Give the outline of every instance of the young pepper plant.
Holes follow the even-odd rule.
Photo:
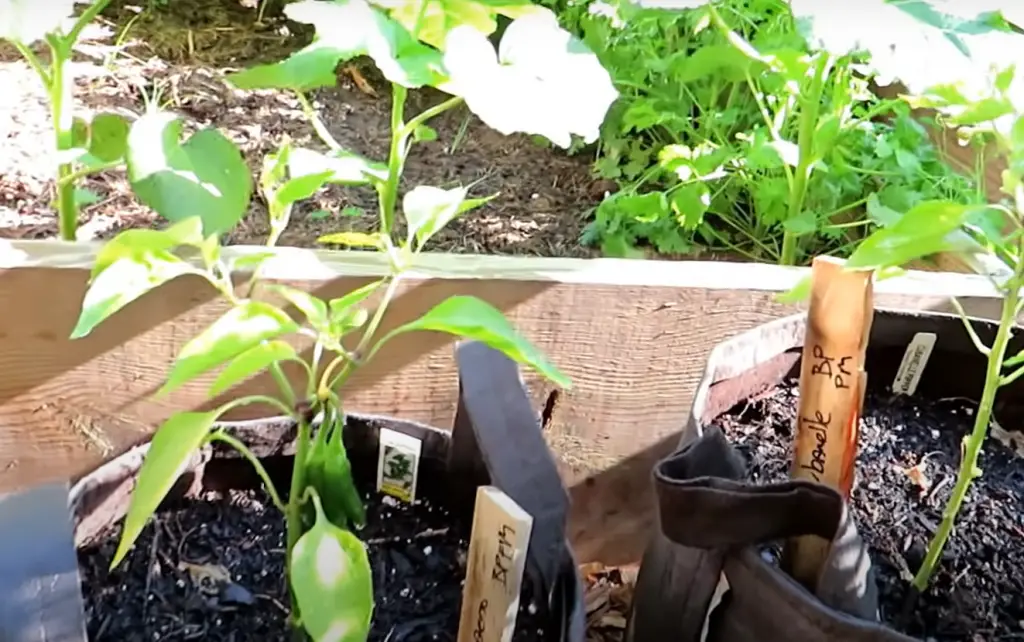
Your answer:
[[[181,275],[195,275],[208,281],[230,306],[229,311],[181,348],[160,395],[221,367],[209,390],[215,399],[251,376],[269,371],[279,390],[277,395],[251,395],[229,401],[210,411],[176,413],[157,430],[139,476],[113,566],[121,561],[193,452],[213,440],[228,443],[252,463],[286,520],[288,576],[291,590],[293,624],[315,640],[365,640],[373,610],[371,575],[364,546],[351,531],[362,526],[366,515],[353,481],[342,438],[345,420],[342,388],[350,376],[393,338],[414,331],[435,331],[478,340],[531,367],[559,385],[569,386],[569,380],[513,328],[498,310],[474,296],[451,296],[417,319],[382,333],[382,322],[403,278],[427,243],[453,219],[493,198],[469,198],[466,188],[414,187],[400,200],[406,231],[399,237],[395,226],[401,173],[408,150],[431,118],[462,101],[500,131],[539,134],[568,147],[573,133],[593,140],[615,92],[595,57],[556,25],[550,13],[537,13],[525,5],[500,9],[525,14],[507,27],[498,56],[486,38],[491,23],[479,18],[494,9],[473,3],[473,24],[434,20],[429,42],[415,37],[403,24],[403,5],[390,5],[397,18],[362,1],[326,2],[317,0],[289,4],[289,17],[317,26],[315,42],[281,63],[248,69],[230,78],[239,87],[276,87],[297,91],[328,152],[296,147],[287,141],[266,158],[258,183],[272,223],[267,245],[273,247],[288,224],[295,202],[309,197],[327,183],[376,186],[379,196],[380,229],[374,233],[340,232],[321,240],[376,249],[385,255],[389,272],[381,279],[328,302],[295,288],[262,282],[260,275],[275,258],[273,252],[244,253],[230,261],[224,258],[218,238],[239,202],[219,203],[229,214],[185,218],[162,230],[129,230],[109,241],[98,254],[74,337],[81,337],[137,297]],[[340,147],[320,122],[303,92],[334,83],[334,67],[342,60],[368,53],[394,85],[390,153],[386,162],[374,162]],[[280,496],[256,456],[232,435],[215,427],[218,418],[235,407],[268,403],[295,421],[298,427],[295,461],[287,501]],[[454,97],[405,121],[403,112],[407,89],[426,85],[442,88]],[[234,158],[238,149],[217,144],[206,151],[201,162],[210,168]],[[193,185],[167,180],[159,184],[165,201]],[[283,372],[285,363],[296,362],[304,375],[297,389]],[[309,358],[300,355],[288,337],[313,342]],[[296,320],[266,296],[294,306],[300,318]],[[153,123],[172,123],[173,117],[156,111],[148,116]],[[251,278],[239,287],[232,278],[235,272],[251,272]],[[582,98],[588,105],[574,115],[566,111]],[[331,572],[320,562],[327,556],[336,562]],[[313,436],[313,423],[318,415],[320,428]],[[236,194],[247,205],[247,191]]]
[[[55,196],[60,237],[69,241],[76,240],[79,206],[92,196],[76,188],[76,182],[88,175],[121,166],[126,152],[129,124],[122,116],[112,113],[97,113],[89,121],[73,116],[73,94],[72,54],[83,31],[108,4],[110,0],[95,0],[76,18],[72,18],[76,2],[69,0],[34,2],[30,0],[0,0],[0,39],[10,41],[40,78],[49,100],[57,161]],[[49,60],[44,62],[31,47],[41,39],[49,48]]]
[[[952,300],[973,343],[987,361],[985,379],[972,431],[964,437],[961,448],[961,464],[953,490],[942,514],[942,518],[912,583],[917,593],[927,590],[971,484],[981,473],[977,463],[991,420],[997,391],[1024,375],[1024,351],[1012,356],[1007,351],[1018,317],[1024,309],[1024,99],[1024,79],[1018,79],[1013,65],[994,74],[986,91],[970,91],[966,85],[956,82],[933,86],[906,97],[913,106],[936,110],[950,126],[958,127],[969,135],[994,140],[1010,162],[1003,175],[1003,190],[1010,204],[966,205],[944,201],[925,201],[906,212],[892,225],[879,229],[863,241],[846,262],[847,268],[878,269],[880,277],[899,273],[908,262],[942,252],[959,253],[969,259],[980,257],[988,260],[981,264],[1002,296],[1002,311],[992,343],[986,346],[957,300]],[[810,288],[806,279],[783,297],[794,302],[805,298]]]

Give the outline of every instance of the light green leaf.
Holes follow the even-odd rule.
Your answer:
[[[465,25],[473,28],[485,35],[493,34],[497,27],[496,15],[505,15],[512,18],[543,10],[540,6],[521,0],[424,0],[372,0],[373,4],[389,9],[389,15],[411,33],[419,26],[416,32],[418,39],[439,49],[443,49],[447,35],[455,27]]]
[[[785,304],[796,304],[806,300],[810,297],[812,285],[812,277],[808,274],[799,281],[794,287],[787,291],[779,294],[774,298],[777,302]]]
[[[339,62],[352,58],[355,54],[346,56],[344,52],[323,42],[315,42],[294,53],[281,62],[259,65],[226,76],[226,80],[237,88],[246,90],[263,89],[282,89],[306,93],[315,89],[335,86],[337,82],[336,68]]]
[[[194,216],[172,224],[164,229],[132,229],[121,232],[102,246],[96,257],[91,274],[93,278],[119,259],[130,257],[136,258],[148,255],[158,255],[168,260],[174,259],[173,255],[165,254],[182,245],[198,247],[203,243],[202,222],[199,216]]]
[[[365,642],[369,633],[373,608],[372,572],[365,546],[355,535],[332,524],[327,518],[315,489],[309,486],[307,491],[313,500],[316,513],[314,525],[299,538],[291,552],[289,578],[303,626],[314,642]]]
[[[877,230],[863,240],[846,262],[848,268],[872,268],[876,269],[902,266],[911,261],[944,251],[955,249],[957,242],[954,234],[968,221],[978,207],[943,201],[923,201],[912,208],[893,224]]]
[[[413,138],[414,142],[430,142],[438,139],[438,134],[436,130],[426,125],[417,125],[413,131]]]
[[[341,232],[324,235],[317,239],[317,243],[345,245],[352,247],[365,247],[379,249],[384,249],[383,240],[381,235],[376,233],[372,234],[354,231]]]
[[[233,76],[229,79],[237,86],[245,88],[298,88],[309,89],[321,86],[333,86],[335,80],[327,78],[329,72],[332,76],[337,63],[365,55],[370,56],[387,80],[409,88],[435,86],[446,78],[440,52],[412,38],[407,29],[364,0],[337,0],[330,2],[315,0],[303,0],[286,5],[284,10],[287,17],[297,22],[313,25],[316,30],[316,39],[312,45],[280,63],[259,67]]]
[[[333,172],[326,171],[318,173],[303,175],[291,178],[273,192],[273,210],[281,211],[297,202],[311,197],[330,180]]]
[[[328,304],[329,310],[329,331],[331,336],[338,339],[344,334],[365,324],[369,313],[363,308],[357,307],[382,286],[384,280],[377,280],[354,290],[341,297],[330,300]]]
[[[103,163],[113,163],[124,158],[127,150],[130,125],[124,117],[113,113],[100,113],[93,118],[90,124],[90,133],[88,151],[90,155]]]
[[[230,263],[232,271],[257,271],[260,266],[267,260],[277,255],[271,251],[266,251],[245,255],[232,259]]]
[[[79,207],[85,207],[99,202],[100,196],[95,191],[85,188],[74,188],[73,192],[75,204]]]
[[[233,307],[220,318],[187,343],[179,353],[165,384],[157,395],[167,394],[189,380],[225,363],[264,341],[297,331],[300,327],[286,313],[274,306],[263,302],[249,300]]]
[[[116,567],[132,547],[150,517],[156,510],[177,479],[192,453],[204,443],[221,410],[205,412],[181,412],[173,415],[162,424],[154,436],[139,473],[138,480],[132,493],[120,540],[110,567]]]
[[[265,370],[273,364],[288,360],[298,360],[295,350],[290,344],[280,340],[264,341],[244,352],[231,361],[218,376],[210,388],[209,397],[216,397],[244,380]]]
[[[31,0],[0,0],[0,39],[14,41],[25,45],[29,45],[58,29],[73,15],[76,0],[48,0],[44,3]]]
[[[181,144],[181,122],[177,116],[168,112],[150,111],[133,124],[129,135],[127,156],[129,177],[134,191],[141,201],[169,220],[178,221],[197,215],[201,217],[206,235],[228,231],[238,223],[247,210],[252,192],[252,178],[239,150],[231,141],[215,129],[201,129]]]
[[[542,136],[565,149],[571,145],[573,134],[582,137],[587,144],[599,138],[599,130],[611,105],[619,97],[609,75],[597,58],[582,42],[560,27],[553,13],[545,10],[516,19],[508,27],[503,35],[497,54],[485,35],[470,26],[458,26],[450,31],[445,45],[444,62],[452,81],[440,87],[444,91],[463,97],[468,107],[488,125],[503,134],[522,133]]]
[[[288,158],[288,170],[290,176],[297,177],[314,174],[327,173],[329,178],[325,181],[350,186],[364,185],[376,181],[387,181],[388,171],[386,164],[371,161],[357,154],[338,150],[327,154],[304,148],[296,148],[290,151]]]
[[[670,202],[671,207],[679,223],[687,230],[695,230],[703,221],[705,215],[711,204],[711,195],[708,187],[703,181],[682,186],[674,190],[671,195]]]
[[[814,233],[818,228],[818,222],[813,212],[809,210],[804,210],[796,215],[783,221],[783,227],[788,231],[798,236],[802,236]]]
[[[409,239],[416,238],[417,248],[421,249],[428,240],[443,228],[460,213],[460,208],[466,198],[467,190],[461,187],[448,190],[430,186],[418,186],[407,192],[403,199],[403,212],[407,223]]]
[[[418,319],[397,328],[386,335],[382,342],[398,334],[420,330],[443,332],[479,341],[499,350],[515,361],[529,366],[553,382],[566,389],[571,388],[571,380],[560,371],[530,342],[518,334],[501,312],[477,297],[459,295],[450,297],[430,310]]]
[[[328,321],[328,308],[326,303],[321,299],[299,289],[288,286],[272,284],[265,287],[279,294],[298,309],[315,329],[325,328]]]
[[[203,274],[190,265],[167,252],[153,252],[148,254],[130,255],[117,258],[110,262],[105,269],[92,279],[83,301],[79,318],[69,338],[74,339],[85,337],[98,325],[124,307],[151,290],[175,278],[188,274]]]

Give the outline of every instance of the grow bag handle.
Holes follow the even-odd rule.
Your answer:
[[[827,631],[827,639],[890,642],[911,640],[878,623],[878,595],[868,553],[841,494],[826,485],[802,480],[757,485],[745,481],[745,463],[718,428],[710,428],[655,467],[654,476],[662,534],[673,542],[689,549],[679,560],[679,568],[660,570],[689,587],[687,604],[665,604],[656,586],[638,592],[633,615],[634,626],[651,631],[659,626],[651,621],[659,618],[681,633],[676,640],[698,640],[706,620],[708,607],[722,572],[730,580],[728,559],[747,551],[752,560],[767,567],[751,546],[804,535],[816,535],[831,542],[832,547],[811,597],[806,590],[780,571],[773,571],[781,581],[771,588],[763,577],[748,574],[742,581],[764,583],[746,588],[762,595],[762,600],[778,598],[770,607],[765,600],[759,608],[775,610],[767,617],[795,639],[808,639],[794,632],[817,631],[817,639]],[[756,638],[767,642],[784,639],[762,629]],[[647,633],[633,637],[636,642],[645,642],[656,637]]]
[[[456,358],[459,376],[459,399],[449,454],[449,470],[490,480],[534,518],[529,544],[530,564],[540,576],[550,599],[559,574],[564,572],[567,549],[565,535],[569,496],[562,482],[553,457],[542,434],[540,422],[527,393],[517,364],[500,352],[476,341],[462,341],[456,344]]]

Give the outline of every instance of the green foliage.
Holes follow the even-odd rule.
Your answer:
[[[878,100],[868,88],[873,73],[862,50],[833,52],[822,48],[809,24],[812,9],[836,22],[875,19],[867,9],[839,10],[827,3],[774,0],[725,0],[682,3],[688,10],[666,11],[647,8],[655,3],[553,2],[564,24],[595,50],[622,94],[603,127],[595,169],[604,178],[618,182],[618,190],[599,205],[583,242],[599,244],[608,255],[630,255],[643,244],[669,256],[706,250],[730,252],[761,261],[799,263],[820,251],[846,255],[864,235],[880,224],[866,204],[876,201],[901,214],[918,202],[949,198],[963,204],[980,201],[979,191],[940,160],[929,139],[902,102]],[[859,36],[878,32],[868,26],[854,30]],[[680,3],[658,3],[677,10]]]
[[[1003,297],[1001,318],[992,343],[986,346],[958,302],[954,300],[970,339],[987,360],[986,377],[972,431],[963,441],[961,465],[954,488],[924,559],[913,580],[915,590],[925,591],[938,565],[972,481],[982,473],[976,464],[989,427],[998,390],[1024,376],[1022,355],[1008,356],[1008,343],[1024,304],[1024,162],[1024,82],[1015,65],[1024,50],[1024,35],[1010,31],[1001,14],[988,13],[973,17],[948,15],[923,2],[894,2],[886,3],[894,21],[913,19],[923,35],[921,40],[936,43],[936,62],[945,66],[940,74],[922,70],[916,76],[906,47],[893,47],[894,55],[884,61],[895,76],[911,90],[905,98],[909,104],[936,109],[944,121],[954,126],[967,126],[967,136],[993,141],[1007,157],[1008,166],[1003,175],[1004,201],[993,205],[966,204],[949,199],[920,201],[896,220],[870,234],[845,262],[849,268],[876,269],[881,276],[898,273],[908,262],[940,251],[955,252],[981,265]],[[835,48],[889,46],[885,43],[866,43],[834,26],[824,31],[823,44]],[[797,301],[807,296],[808,284],[805,279],[784,298]]]
[[[83,337],[128,303],[185,273],[207,280],[230,306],[224,315],[183,345],[159,394],[166,394],[219,370],[208,390],[211,397],[220,397],[248,378],[269,372],[281,394],[238,397],[207,413],[176,413],[159,429],[146,458],[115,563],[123,558],[191,453],[213,438],[237,448],[256,468],[276,504],[286,515],[293,620],[314,640],[365,640],[373,607],[371,578],[365,548],[349,529],[359,529],[366,519],[343,444],[345,381],[394,337],[414,331],[435,331],[481,341],[565,387],[570,380],[491,305],[471,296],[451,296],[420,317],[378,337],[378,330],[404,276],[431,239],[451,221],[498,196],[470,197],[468,188],[413,187],[400,202],[406,230],[399,237],[395,224],[401,173],[414,143],[430,139],[428,120],[463,102],[500,131],[524,131],[569,146],[573,135],[593,141],[616,91],[594,55],[579,41],[557,27],[551,12],[520,2],[461,0],[423,2],[420,17],[410,23],[407,2],[371,6],[363,0],[307,0],[286,6],[288,17],[317,27],[313,44],[280,63],[255,67],[229,77],[238,87],[296,90],[326,151],[296,147],[286,140],[265,159],[255,186],[267,204],[271,227],[266,246],[273,247],[289,223],[293,206],[328,184],[372,185],[380,195],[379,229],[372,232],[339,231],[320,240],[370,249],[386,255],[387,276],[329,301],[291,287],[262,283],[261,274],[274,252],[250,253],[226,261],[218,239],[240,222],[254,186],[234,144],[214,129],[201,130],[183,140],[176,115],[151,110],[125,133],[129,174],[136,196],[174,223],[162,230],[131,230],[114,237],[99,253],[73,336]],[[369,55],[394,84],[390,154],[384,162],[371,161],[340,147],[321,123],[301,91],[334,83],[334,65],[355,55]],[[270,404],[299,424],[294,469],[287,505],[282,502],[258,459],[244,445],[222,431],[211,432],[217,416],[251,402]],[[408,88],[431,85],[453,96],[409,119],[404,114]],[[487,39],[497,15],[515,17],[496,52]],[[298,389],[284,375],[284,362],[300,363],[306,384]],[[291,339],[301,337],[315,342],[310,359],[298,355]],[[239,270],[251,274],[244,284],[233,278]],[[312,436],[313,417],[321,416],[319,432]],[[487,76],[500,76],[507,83],[499,87]],[[572,117],[569,108],[586,103]],[[122,136],[111,127],[111,141]]]
[[[60,0],[37,2],[30,0],[0,0],[0,39],[11,42],[37,74],[49,98],[57,162],[55,190],[55,200],[59,216],[59,230],[62,240],[76,241],[79,207],[95,200],[93,195],[76,187],[76,182],[89,174],[119,166],[126,152],[127,122],[119,115],[104,113],[96,114],[91,122],[71,116],[73,79],[71,59],[82,31],[110,1],[108,0],[87,0],[83,2]],[[45,65],[31,47],[39,41],[44,41],[49,50],[50,58]],[[75,19],[75,4],[86,4],[86,9]]]

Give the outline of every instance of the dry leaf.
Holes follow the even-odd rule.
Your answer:
[[[926,460],[922,459],[918,464],[909,468],[903,468],[896,465],[896,469],[906,475],[919,489],[922,494],[927,492],[931,487],[932,482],[927,476],[925,472],[926,466]]]

